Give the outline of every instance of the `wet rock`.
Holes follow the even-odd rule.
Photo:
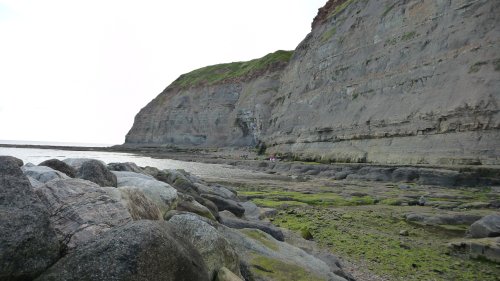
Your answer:
[[[28,176],[29,177],[27,177],[30,183],[33,188],[37,188],[44,185],[45,184],[33,178]]]
[[[106,164],[102,161],[89,158],[67,158],[62,161],[75,169],[78,171],[85,162],[92,161],[97,161],[104,165]]]
[[[77,171],[77,178],[88,180],[98,184],[98,185],[104,187],[104,186],[117,187],[117,180],[115,175],[110,171],[107,168],[101,161],[95,160],[90,160],[82,163],[80,167]]]
[[[256,229],[245,229],[237,230],[225,227],[220,227],[219,231],[231,244],[236,250],[240,256],[244,265],[242,268],[246,276],[251,276],[256,280],[267,280],[275,278],[287,278],[292,281],[299,275],[313,279],[336,281],[345,281],[345,279],[333,273],[325,262],[292,245],[278,241],[268,234]]]
[[[109,163],[107,166],[109,170],[114,171],[125,171],[132,172],[141,173],[143,172],[141,168],[136,165],[135,163],[130,162],[126,162],[124,163]]]
[[[488,260],[496,263],[500,263],[500,238],[491,238],[471,239],[462,241],[458,241],[447,244],[452,250],[463,251],[467,252],[471,258],[479,258]]]
[[[340,259],[329,251],[321,248],[313,241],[307,240],[297,233],[291,230],[283,229],[283,232],[285,236],[285,241],[290,244],[301,249],[326,263],[330,269],[330,271],[337,275],[342,277],[350,281],[356,281],[353,277],[342,269],[342,265]]]
[[[21,167],[21,168],[24,174],[29,177],[32,178],[37,181],[43,183],[56,179],[69,179],[70,177],[63,173],[55,170],[49,167],[43,166],[36,166],[30,163],[29,163]],[[34,182],[35,185],[38,185],[38,183]]]
[[[239,229],[248,228],[258,229],[269,234],[274,238],[279,241],[284,241],[284,237],[282,232],[271,224],[269,223],[254,221],[248,221],[223,215],[223,213],[219,213],[222,215],[220,220],[222,224],[231,228]]]
[[[148,197],[140,190],[133,187],[126,187],[113,188],[109,187],[103,187],[111,196],[122,203],[127,209],[131,215],[132,219],[137,220],[145,219],[150,220],[163,220],[163,215],[156,203]]]
[[[189,212],[197,214],[201,216],[212,220],[216,220],[215,216],[212,213],[208,208],[203,205],[199,203],[191,196],[182,194],[183,193],[178,193],[179,198],[179,202],[177,205],[176,210],[181,211]]]
[[[239,275],[240,271],[239,264],[239,258],[237,252],[219,232],[217,229],[217,223],[206,219],[194,214],[184,213],[186,214],[178,214],[174,215],[169,219],[169,223],[174,226],[175,231],[181,236],[184,237],[193,244],[200,253],[208,269],[210,280],[213,280],[217,274],[217,272],[221,267],[225,267],[234,273]]]
[[[171,225],[163,221],[157,221],[139,220],[113,229],[101,235],[91,242],[77,249],[60,260],[35,281],[48,281],[109,280],[152,281],[191,281],[196,280],[209,281],[207,269],[199,253],[191,244],[175,234]]]
[[[469,232],[472,237],[476,238],[495,237],[500,236],[500,214],[493,214],[484,217],[477,221],[473,223],[470,227]]]
[[[195,183],[195,187],[196,186],[199,193],[204,194],[209,194],[218,196],[234,200],[236,199],[236,193],[226,187],[219,185],[212,185],[208,186],[200,183]]]
[[[224,198],[216,195],[206,194],[201,194],[202,197],[211,201],[216,205],[219,211],[226,210],[227,210],[239,217],[243,216],[245,209],[237,202],[233,200]]]
[[[49,211],[50,216],[50,220],[55,229],[60,243],[69,251],[80,245],[84,244],[91,240],[96,236],[111,229],[111,228],[125,224],[132,220],[131,216],[125,207],[118,201],[114,199],[103,189],[94,183],[80,179],[62,179],[64,180],[51,181],[36,190],[37,195]]]
[[[34,192],[27,177],[21,172],[22,161],[16,158],[8,156],[0,156],[0,280],[30,280],[36,277],[57,260],[60,254],[60,246],[55,232],[50,223],[48,211]]]
[[[65,174],[69,177],[74,178],[76,177],[77,172],[74,168],[62,161],[57,159],[50,159],[40,163],[39,166],[46,166],[58,171],[59,171]]]
[[[141,192],[152,201],[154,202],[161,211],[162,217],[170,210],[175,209],[178,201],[177,191],[167,183],[159,181],[147,175],[130,172],[112,172],[117,176],[118,188],[126,187],[129,189],[134,189]]]
[[[245,218],[246,218],[250,220],[259,220],[259,215],[260,217],[261,212],[260,208],[254,203],[250,201],[240,203],[240,204],[245,210],[244,214]]]

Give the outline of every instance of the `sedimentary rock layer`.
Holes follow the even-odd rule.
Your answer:
[[[191,73],[203,78],[187,80],[182,76],[140,112],[126,140],[126,144],[166,144],[196,146],[244,146],[265,143],[270,153],[280,153],[300,158],[336,162],[363,162],[421,164],[500,164],[500,116],[499,112],[500,86],[500,2],[484,0],[437,1],[419,0],[392,1],[388,0],[330,0],[319,12],[312,25],[312,31],[297,47],[288,65],[254,72],[245,79],[206,79],[201,71]]]

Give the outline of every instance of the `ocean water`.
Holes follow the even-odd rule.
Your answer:
[[[74,151],[51,149],[25,148],[20,148],[0,147],[0,155],[8,155],[13,156],[22,160],[26,163],[32,163],[36,165],[46,160],[55,158],[61,160],[68,158],[88,158],[100,160],[106,163],[121,162],[133,162],[142,167],[147,166],[155,167],[159,169],[183,169],[195,175],[208,179],[230,179],[236,177],[245,178],[249,179],[254,178],[270,177],[270,175],[262,173],[234,168],[233,166],[217,164],[209,164],[194,162],[189,162],[170,159],[157,159],[128,153],[110,152],[84,151]]]
[[[0,144],[6,144],[27,145],[36,145],[43,146],[41,145],[60,146],[66,146],[85,147],[108,147],[114,145],[112,144],[91,143],[87,143],[65,142],[43,141],[36,141],[16,140],[0,140]]]

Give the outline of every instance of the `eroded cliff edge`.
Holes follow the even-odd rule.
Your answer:
[[[126,144],[151,145],[157,145],[168,144],[182,146],[226,147],[224,146],[255,146],[263,136],[263,132],[267,130],[268,122],[271,112],[270,101],[277,93],[279,86],[279,79],[282,71],[289,61],[292,51],[278,51],[248,62],[239,62],[210,66],[182,75],[137,114],[132,128],[126,136]]]
[[[500,82],[500,2],[483,0],[431,1],[330,0],[319,12],[313,23],[312,31],[298,46],[288,64],[282,59],[278,67],[266,67],[242,76],[237,70],[229,78],[212,80],[201,75],[201,70],[189,74],[201,77],[195,84],[183,83],[183,75],[139,113],[126,140],[126,144],[162,144],[208,146],[245,146],[265,143],[269,151],[303,159],[311,159],[329,162],[364,162],[410,164],[500,164],[500,117],[499,112]]]

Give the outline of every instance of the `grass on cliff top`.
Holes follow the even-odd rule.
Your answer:
[[[171,85],[182,88],[188,88],[193,86],[206,85],[212,85],[216,83],[231,79],[236,79],[250,76],[261,71],[264,71],[273,65],[279,63],[287,63],[290,59],[294,51],[286,51],[281,50],[271,53],[261,58],[243,62],[237,62],[221,64],[204,67],[182,75]]]

